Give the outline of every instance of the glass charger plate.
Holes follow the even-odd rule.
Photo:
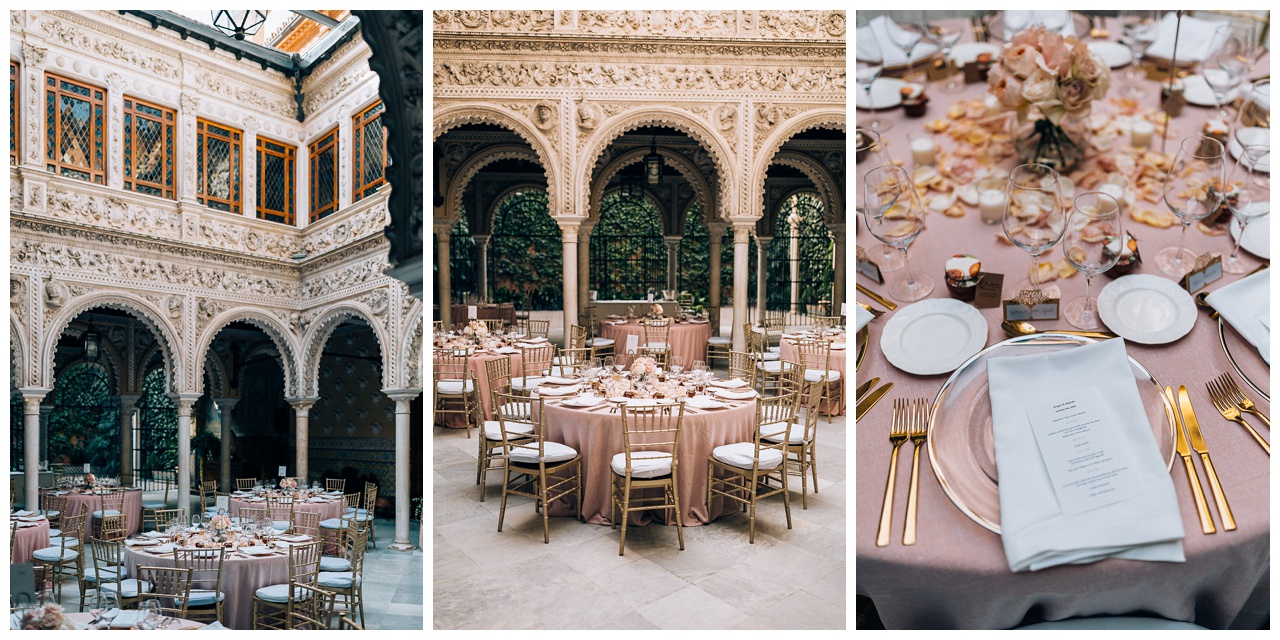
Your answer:
[[[1265,391],[1243,372],[1237,363],[1233,353],[1241,353],[1250,352],[1257,355],[1257,349],[1247,341],[1233,328],[1227,331],[1229,324],[1219,315],[1218,320],[1218,330],[1221,344],[1235,373],[1241,377],[1247,385],[1270,403],[1269,393]],[[1227,339],[1229,334],[1231,338]]]
[[[1021,356],[1054,352],[1093,343],[1093,339],[1063,334],[1044,333],[1009,339],[980,351],[959,367],[944,384],[934,402],[927,441],[931,465],[947,496],[967,516],[991,531],[1000,533],[998,478],[993,440],[991,410],[988,393],[987,361],[992,358]],[[1174,426],[1166,412],[1166,403],[1161,386],[1141,363],[1129,357],[1140,397],[1166,465],[1171,468],[1174,455]]]

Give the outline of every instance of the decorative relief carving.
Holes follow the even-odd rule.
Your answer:
[[[25,323],[27,318],[28,300],[27,284],[28,280],[24,277],[20,276],[11,276],[11,303],[10,312],[13,317]]]
[[[537,103],[533,108],[533,121],[536,127],[541,131],[548,132],[555,127],[557,119],[557,109],[556,104],[550,101],[544,100]]]
[[[23,60],[26,65],[30,67],[41,67],[44,63],[48,50],[46,47],[39,47],[24,41],[22,44]]]
[[[548,31],[553,29],[554,10],[494,10],[491,17],[493,27],[505,30],[525,32]]]
[[[280,232],[272,232],[228,222],[224,222],[212,217],[201,217],[198,238],[211,247],[234,251],[245,251],[280,259],[287,259],[296,253],[299,242],[289,236],[296,234]]]
[[[362,299],[369,307],[374,315],[381,316],[385,314],[389,307],[390,301],[389,292],[385,289],[378,289],[366,295]]]
[[[304,100],[304,107],[307,114],[315,113],[336,98],[346,96],[349,89],[368,77],[370,70],[367,64],[361,64],[356,66],[337,78],[322,90],[310,92]]]
[[[578,105],[577,112],[577,125],[581,130],[588,131],[595,129],[603,118],[603,111],[600,106],[583,99]]]
[[[44,185],[39,183],[32,183],[30,187],[27,206],[35,209],[42,210],[45,208],[44,191]]]
[[[180,66],[174,62],[164,58],[147,55],[136,48],[114,40],[99,39],[83,32],[77,28],[55,20],[47,20],[40,23],[40,27],[46,37],[77,51],[92,52],[102,57],[126,63],[144,71],[164,78],[177,79],[181,76]]]
[[[89,194],[63,190],[56,186],[51,189],[48,206],[50,214],[60,219],[101,226],[148,235],[154,237],[177,239],[181,235],[174,212],[139,205],[115,196],[102,197]],[[33,190],[41,185],[33,185]]]
[[[380,231],[387,222],[388,215],[386,202],[381,202],[340,223],[303,238],[301,249],[312,257],[344,246],[356,238],[361,238]]]
[[[301,297],[308,299],[317,298],[330,295],[377,279],[386,277],[382,272],[389,266],[385,256],[377,256],[358,263],[350,264],[312,279],[304,281],[301,287]]]
[[[846,57],[843,42],[781,44],[769,42],[759,43],[708,40],[702,41],[689,41],[679,40],[639,42],[614,39],[572,40],[505,38],[480,38],[438,33],[431,43],[437,53],[456,52],[479,53],[485,52],[523,55],[554,54],[619,54],[631,57],[643,55],[685,59],[718,58],[722,59],[751,58],[818,60],[838,61]]]
[[[44,284],[44,298],[45,305],[51,309],[56,309],[61,308],[69,298],[69,292],[66,285],[55,280],[50,280]]]
[[[777,105],[771,102],[766,102],[755,105],[754,139],[753,150],[759,150],[764,141],[775,129],[779,124],[794,117],[802,111],[803,107],[791,105]]]
[[[485,62],[464,61],[435,63],[434,82],[436,87],[525,87],[639,89],[673,91],[762,91],[812,93],[844,93],[846,85],[845,67],[739,67],[696,65],[675,65],[623,64],[584,62],[517,62],[504,60]]]
[[[275,115],[287,118],[293,118],[296,114],[295,104],[291,100],[273,99],[259,89],[253,89],[234,84],[224,76],[203,71],[196,74],[196,82],[199,87],[211,93],[219,95],[239,105],[248,105]]]
[[[573,27],[576,14],[576,29],[568,29],[578,33],[600,35],[684,36],[705,38],[742,36],[748,34],[754,37],[777,39],[839,39],[845,35],[845,16],[843,11],[759,11],[758,21],[753,10],[589,10],[562,11],[560,28]],[[435,31],[489,31],[522,32],[552,30],[553,11],[433,11]]]

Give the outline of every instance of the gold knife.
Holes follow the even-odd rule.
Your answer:
[[[884,385],[876,389],[861,401],[857,403],[855,421],[860,420],[862,416],[866,413],[894,386],[894,382],[889,382]]]
[[[1189,396],[1185,386],[1180,385],[1178,394],[1180,409],[1192,447],[1199,454],[1208,477],[1223,526],[1224,530],[1231,531],[1237,528],[1225,495],[1212,463],[1203,437],[1193,410]]]
[[[878,303],[890,310],[896,309],[898,305],[875,293],[867,289],[860,284],[856,284],[857,290]]]
[[[1201,485],[1190,456],[1190,450],[1187,441],[1182,419],[1179,417],[1177,400],[1171,387],[1165,386],[1165,394],[1169,403],[1166,407],[1166,413],[1176,427],[1175,442],[1176,448],[1183,461],[1191,490],[1195,500],[1198,514],[1204,534],[1211,534],[1216,532]]]
[[[880,379],[878,376],[857,387],[855,397],[856,401],[861,401],[867,392],[878,383]]]

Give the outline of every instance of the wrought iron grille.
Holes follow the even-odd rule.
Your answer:
[[[174,164],[173,149],[175,114],[173,110],[142,102],[126,97],[124,101],[124,189],[174,200]]]
[[[19,97],[20,82],[19,77],[19,65],[11,60],[10,67],[10,108],[9,112],[10,118],[10,156],[11,164],[15,165],[19,164],[18,132],[20,129],[18,123],[18,112],[17,105],[21,103]]]
[[[353,117],[353,200],[357,201],[374,193],[379,186],[385,182],[384,172],[386,155],[385,148],[385,133],[381,121],[381,115],[385,109],[383,103],[379,101]]]
[[[78,83],[50,74],[46,74],[46,169],[50,172],[69,177],[105,185],[105,159],[103,146],[104,126],[104,93],[102,89]]]
[[[290,225],[294,224],[294,186],[295,148],[260,136],[257,140],[257,161],[258,173],[257,196],[257,216],[261,219]]]
[[[652,203],[645,199],[629,199],[614,193],[602,198],[600,220],[590,238],[590,280],[600,299],[643,299],[649,289],[660,290],[666,287],[667,250],[662,233],[660,214]]]
[[[138,418],[133,438],[134,454],[133,464],[136,477],[142,479],[154,478],[154,472],[170,470],[177,466],[177,429],[178,425],[177,412],[166,392],[163,367],[155,367],[144,378],[142,392],[137,404]]]
[[[336,127],[309,146],[310,169],[309,174],[309,185],[310,221],[314,222],[336,211],[338,207],[338,186],[337,182],[338,170],[338,130]]]
[[[58,376],[51,394],[52,410],[48,419],[48,458],[51,464],[75,464],[90,463],[94,472],[109,475],[118,475],[120,467],[119,438],[119,408],[111,398],[110,389],[105,371],[97,366],[86,364],[77,364],[65,370]]]
[[[834,283],[833,244],[825,223],[822,200],[815,194],[804,192],[784,201],[778,209],[775,235],[767,251],[766,311],[782,313],[787,324],[804,324],[807,315],[831,315],[828,309],[820,309],[820,303],[831,303]],[[795,204],[794,209],[799,218],[796,236],[798,243],[796,255],[791,254],[791,226],[786,219],[792,212],[793,199]],[[793,270],[797,275],[796,280],[791,279]]]
[[[460,217],[450,236],[450,251],[451,259],[450,274],[451,294],[453,300],[463,300],[465,293],[478,292],[478,250],[470,235],[467,215],[465,210],[460,212]]]
[[[197,200],[210,208],[237,213],[241,213],[241,131],[233,129],[202,120],[197,120]]]
[[[558,226],[549,214],[546,191],[516,191],[501,203],[494,215],[488,260],[488,280],[494,302],[517,304],[521,309],[546,310],[563,308],[562,278],[563,250],[562,235]]]

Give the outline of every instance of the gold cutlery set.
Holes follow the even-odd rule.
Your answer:
[[[889,440],[893,446],[887,482],[876,541],[876,546],[886,546],[890,543],[892,514],[897,468],[897,456],[899,447],[910,438],[913,444],[913,457],[906,518],[902,545],[912,545],[916,543],[920,452],[927,439],[930,406],[928,398],[900,398],[895,400]]]
[[[1241,417],[1241,411],[1253,414],[1265,422],[1268,428],[1270,427],[1269,419],[1257,409],[1255,404],[1243,394],[1229,373],[1225,373],[1206,384],[1212,401],[1222,416],[1228,420],[1239,423],[1269,455],[1269,443],[1261,437],[1251,425]]]
[[[1236,529],[1236,525],[1210,457],[1187,391],[1185,386],[1180,386],[1176,395],[1171,387],[1166,386],[1164,392],[1170,404],[1165,410],[1173,412],[1171,416],[1176,427],[1175,444],[1176,449],[1183,461],[1192,493],[1195,500],[1203,534],[1215,534],[1215,527],[1197,474],[1191,459],[1190,452],[1192,448],[1199,454],[1211,487],[1224,530],[1229,531]]]

